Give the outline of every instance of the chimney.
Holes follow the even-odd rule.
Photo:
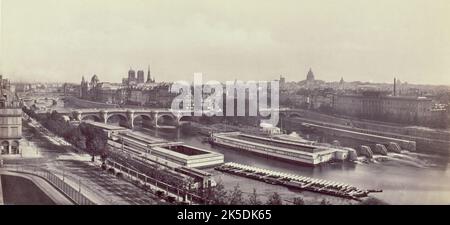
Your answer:
[[[396,78],[394,78],[394,82],[393,91],[393,96],[396,96]]]

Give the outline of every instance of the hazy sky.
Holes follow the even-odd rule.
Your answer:
[[[338,81],[342,75],[346,81],[358,80],[380,82],[392,82],[394,76],[411,83],[450,84],[450,0],[312,0],[308,1],[292,0],[207,0],[203,1],[185,0],[141,0],[1,0],[2,4],[2,63],[1,72],[13,80],[66,81],[79,82],[82,76],[91,77],[95,72],[102,81],[120,82],[130,67],[146,70],[149,63],[157,81],[191,80],[194,72],[203,72],[207,79],[227,80],[242,79],[264,80],[277,78],[281,73],[289,80],[300,80],[305,78],[307,71],[311,66],[318,80]]]

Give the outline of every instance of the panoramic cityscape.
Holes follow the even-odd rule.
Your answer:
[[[390,19],[374,19],[382,9],[370,2],[366,6],[343,0],[341,7],[330,3],[287,2],[281,6],[276,3],[248,4],[195,1],[189,3],[158,1],[132,1],[132,6],[119,1],[65,2],[46,0],[36,4],[36,9],[24,9],[21,1],[2,0],[0,92],[0,205],[319,205],[450,204],[450,84],[448,67],[450,30],[446,27],[437,38],[437,29],[424,22],[411,29],[406,25],[431,14],[429,10],[443,8],[433,15],[441,18],[450,7],[444,2],[415,1],[398,16],[395,10],[387,10],[383,14]],[[359,22],[347,17],[344,9],[349,6],[363,10]],[[399,7],[404,1],[382,2],[388,8]],[[389,39],[411,35],[406,44]],[[273,20],[253,21],[264,14],[271,15]],[[38,12],[44,8],[56,9],[48,14]],[[146,6],[155,14],[143,16]],[[297,15],[296,7],[306,15]]]

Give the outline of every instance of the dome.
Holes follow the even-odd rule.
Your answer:
[[[314,79],[314,75],[311,69],[311,67],[307,74],[306,80],[310,81],[314,81],[315,77]]]

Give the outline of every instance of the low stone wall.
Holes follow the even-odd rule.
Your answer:
[[[116,104],[109,104],[105,103],[97,102],[81,99],[74,97],[70,96],[64,98],[65,106],[65,107],[74,108],[117,108],[120,106]]]
[[[297,110],[302,117],[307,119],[311,119],[318,120],[322,122],[333,123],[348,126],[352,126],[356,128],[367,129],[371,130],[391,133],[395,133],[405,135],[415,136],[423,138],[427,138],[445,140],[450,141],[450,130],[441,130],[428,128],[424,127],[410,126],[406,126],[399,124],[394,124],[385,122],[375,121],[371,121],[363,119],[346,117],[344,116],[336,116],[328,115],[312,111],[304,110]]]
[[[415,141],[418,151],[425,152],[436,153],[446,155],[450,155],[450,131],[433,129],[421,127],[403,126],[381,122],[369,121],[356,118],[346,118],[328,115],[306,110],[298,110],[298,114],[300,115],[299,120],[312,120],[307,122],[316,121],[320,123],[327,123],[333,127],[335,127],[347,129],[354,131],[361,132],[407,140]],[[295,120],[295,118],[286,120]]]

